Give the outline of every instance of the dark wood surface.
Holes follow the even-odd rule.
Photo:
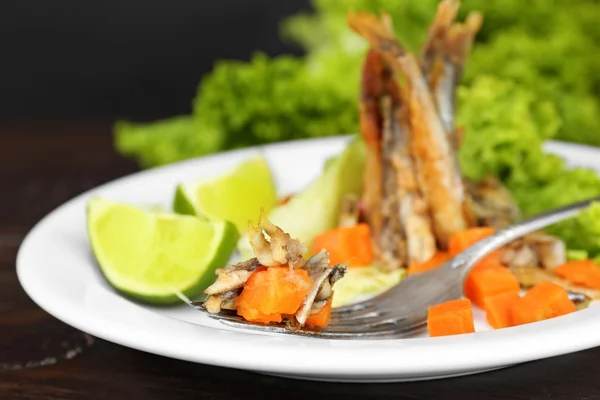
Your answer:
[[[600,348],[517,366],[493,372],[465,377],[428,382],[385,384],[340,384],[307,382],[268,377],[246,372],[178,361],[134,350],[87,336],[50,317],[30,300],[20,287],[15,272],[15,259],[20,242],[34,223],[55,207],[74,196],[92,187],[136,170],[135,164],[122,159],[113,152],[109,123],[88,122],[79,124],[37,123],[0,126],[0,400],[75,399],[214,399],[404,399],[433,398],[456,399],[600,399]]]

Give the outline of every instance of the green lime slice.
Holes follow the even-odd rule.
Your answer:
[[[268,164],[262,155],[258,155],[251,158],[242,163],[235,168],[215,178],[199,180],[181,184],[177,187],[173,207],[176,213],[200,216],[208,219],[224,220],[231,221],[242,234],[247,231],[248,221],[257,218],[261,207],[268,213],[275,205],[277,200],[276,191]]]
[[[226,221],[207,221],[195,217],[151,211],[99,198],[89,200],[87,211],[87,227],[92,250],[107,281],[117,290],[131,297],[150,304],[165,305],[182,303],[176,293],[182,293],[189,298],[196,298],[215,280],[215,270],[225,266],[234,249],[239,236],[234,225]]]

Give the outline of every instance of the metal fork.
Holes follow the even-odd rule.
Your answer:
[[[333,310],[329,326],[324,329],[305,328],[294,331],[280,325],[263,325],[253,324],[234,314],[207,314],[212,318],[216,319],[228,326],[267,333],[275,333],[333,339],[386,339],[412,336],[424,330],[426,326],[428,307],[462,297],[464,279],[473,266],[486,255],[518,238],[553,224],[575,216],[594,201],[600,201],[599,197],[566,206],[515,224],[496,233],[480,241],[438,268],[422,273],[408,276],[397,285],[383,293],[367,300]],[[192,306],[203,310],[197,303]]]

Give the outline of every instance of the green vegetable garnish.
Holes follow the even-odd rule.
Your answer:
[[[525,217],[530,216],[574,202],[600,195],[600,177],[592,170],[578,168],[569,170],[561,158],[544,152],[542,146],[544,140],[552,137],[557,133],[559,125],[557,111],[551,103],[537,99],[521,85],[509,81],[482,75],[468,88],[461,88],[459,92],[460,105],[462,110],[459,120],[466,130],[460,153],[461,168],[466,176],[472,179],[480,179],[489,174],[500,177],[509,189]],[[562,238],[569,248],[586,251],[593,257],[600,254],[600,205],[595,205],[576,218],[550,227],[546,231]]]
[[[115,144],[118,151],[123,155],[137,159],[141,166],[147,168],[183,160],[215,152],[221,150],[224,142],[223,137],[219,132],[197,123],[191,116],[177,116],[168,119],[152,123],[135,123],[124,121],[120,121],[115,124]]]

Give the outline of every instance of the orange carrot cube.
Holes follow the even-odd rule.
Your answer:
[[[238,306],[237,309],[237,314],[241,316],[248,321],[260,323],[281,322],[282,320],[282,316],[280,313],[276,313],[266,314],[261,312],[257,309]]]
[[[544,281],[530,289],[526,295],[514,303],[511,307],[511,316],[513,325],[519,325],[543,320],[556,317],[576,311],[576,306],[569,298],[565,289],[558,285],[547,281]]]
[[[329,323],[331,312],[333,295],[323,308],[319,312],[310,315],[306,322],[306,325],[325,328]]]
[[[478,306],[484,309],[484,298],[486,297],[508,292],[514,292],[518,293],[520,286],[518,281],[514,275],[506,268],[500,265],[495,266],[483,264],[474,268],[469,274],[465,281],[464,290],[465,296]]]
[[[543,281],[529,290],[525,297],[530,299],[538,304],[542,304],[548,307],[552,310],[552,317],[555,317],[563,315],[576,311],[576,307],[573,301],[570,299],[566,290],[557,284],[547,281]]]
[[[552,310],[548,307],[544,305],[536,303],[524,297],[516,301],[510,308],[511,320],[513,326],[526,324],[540,321],[548,319],[552,317]]]
[[[483,301],[484,309],[486,313],[486,318],[488,322],[493,328],[498,329],[504,328],[512,326],[511,308],[514,303],[520,299],[518,291],[511,291],[485,297]]]
[[[347,263],[351,267],[361,267],[368,266],[372,263],[373,253],[370,235],[370,229],[368,225],[363,222],[353,226],[337,228],[323,233],[314,238],[311,247],[312,253],[317,253],[323,249],[329,252],[331,265],[339,263]]]
[[[440,304],[429,308],[427,325],[429,334],[431,337],[452,335],[475,332],[471,303],[469,299],[459,299]]]
[[[595,289],[600,289],[600,266],[591,260],[584,260],[580,261],[570,261],[556,268],[555,272],[569,281],[575,284]]]
[[[294,314],[299,308],[306,297],[312,284],[307,271],[303,269],[291,269],[287,266],[281,266],[257,270],[250,277],[246,283],[240,295],[235,299],[234,304],[239,315],[250,321],[256,318],[258,322],[281,322],[281,314]]]

